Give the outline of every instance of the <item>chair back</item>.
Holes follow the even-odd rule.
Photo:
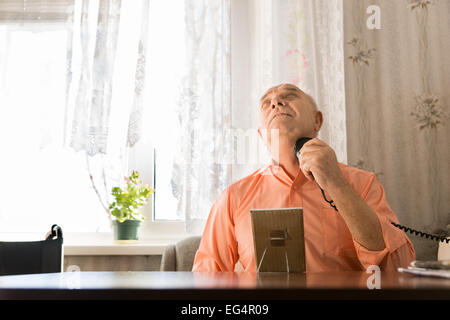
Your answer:
[[[46,273],[61,272],[62,268],[63,255],[62,250],[63,238],[62,229],[57,225],[53,225],[45,240],[41,241],[11,242],[0,242],[0,275],[32,274],[33,273]]]
[[[161,263],[160,271],[192,271],[193,264],[196,253],[200,244],[201,236],[193,236],[182,240],[178,242],[173,245],[168,245],[165,249],[162,256]]]

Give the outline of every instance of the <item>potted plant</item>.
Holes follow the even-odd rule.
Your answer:
[[[139,178],[139,173],[134,170],[130,176],[124,178],[125,186],[123,189],[119,187],[112,187],[112,194],[114,200],[109,207],[111,215],[115,217],[113,221],[114,239],[117,241],[138,241],[138,232],[140,224],[145,218],[140,210],[140,208],[146,204],[148,199],[155,191],[147,185],[142,185],[142,182]]]

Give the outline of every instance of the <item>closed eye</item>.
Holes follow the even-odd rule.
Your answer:
[[[296,94],[292,93],[290,94],[289,94],[283,97],[285,99],[286,99],[290,100],[295,99],[300,97]]]
[[[270,102],[270,100],[268,99],[266,100],[264,100],[261,105],[261,109],[265,109],[269,106]]]

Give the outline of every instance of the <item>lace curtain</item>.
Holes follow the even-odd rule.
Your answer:
[[[185,218],[187,231],[191,233],[201,233],[204,223],[212,204],[219,195],[231,182],[231,164],[225,162],[231,152],[231,142],[226,132],[231,127],[230,54],[230,1],[216,0],[185,0],[186,48],[186,68],[180,92],[177,110],[179,132],[178,137],[179,144],[175,146],[178,156],[174,159],[173,172],[171,182],[173,194],[178,201],[177,208],[181,216]]]
[[[81,6],[79,31],[81,54],[81,69],[79,79],[75,79],[78,88],[74,98],[75,102],[71,133],[71,146],[76,150],[85,150],[90,157],[100,153],[106,153],[112,93],[112,84],[120,18],[120,0],[100,0],[97,8],[89,8],[89,1],[82,1]],[[91,23],[97,23],[96,28],[90,27]],[[72,44],[72,49],[78,47]],[[73,40],[78,41],[77,36]]]
[[[280,67],[284,80],[296,84],[314,97],[319,109],[323,112],[324,122],[319,134],[319,138],[325,141],[335,150],[339,162],[347,163],[347,141],[346,126],[344,68],[344,50],[343,43],[344,39],[343,2],[339,0],[327,0],[313,1],[305,0],[303,1],[291,1],[279,10],[279,14],[288,16],[287,30],[282,33],[287,39],[280,38],[287,45],[282,52]],[[280,15],[277,21],[283,21]]]
[[[241,86],[234,86],[241,101],[245,101],[245,95],[252,97],[248,101],[252,106],[246,115],[251,121],[246,123],[241,119],[235,119],[239,126],[256,128],[259,124],[258,111],[259,100],[262,95],[269,87],[282,83],[293,83],[312,96],[316,101],[319,108],[324,114],[324,123],[319,136],[334,148],[340,161],[345,163],[347,159],[346,145],[344,65],[343,50],[343,8],[342,1],[336,0],[331,1],[327,0],[320,1],[298,0],[281,1],[267,0],[249,0],[237,5],[239,10],[247,12],[247,16],[236,22],[245,30],[236,27],[235,37],[243,37],[248,44],[249,55],[243,55],[247,63],[247,70],[238,74],[245,79],[232,79],[241,82]],[[246,88],[248,92],[240,92],[241,88]],[[236,108],[240,101],[236,101]],[[248,49],[242,46],[241,50]]]
[[[95,1],[81,0],[75,2],[75,11],[71,42],[68,43],[67,97],[66,112],[66,143],[77,151],[82,151],[86,153],[87,166],[93,187],[106,210],[112,183],[117,183],[127,172],[127,148],[133,146],[139,140],[141,133],[141,123],[144,99],[143,89],[145,81],[145,58],[146,54],[149,4],[148,0],[133,1],[109,0],[101,0]]]
[[[315,98],[325,116],[325,123],[320,136],[334,147],[340,160],[346,163],[345,96],[343,62],[343,52],[342,1],[296,1],[251,0],[247,1],[186,1],[187,53],[187,67],[178,112],[180,129],[179,140],[180,159],[176,159],[172,181],[172,190],[178,201],[178,209],[186,220],[188,232],[200,233],[213,203],[221,192],[232,182],[250,173],[267,162],[269,156],[257,134],[259,123],[259,98],[269,87],[282,82],[295,83]],[[230,31],[233,35],[231,44]]]

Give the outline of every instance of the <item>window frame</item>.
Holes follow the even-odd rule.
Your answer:
[[[155,149],[149,136],[143,135],[140,141],[138,141],[134,147],[129,150],[128,161],[129,170],[134,169],[140,172],[140,176],[144,182],[151,180],[152,188],[155,188],[155,192],[152,196],[147,204],[143,209],[143,214],[146,219],[141,226],[140,236],[143,240],[156,239],[174,239],[183,238],[191,235],[186,232],[186,225],[184,220],[155,220],[155,197],[157,197],[157,190],[155,187]]]

